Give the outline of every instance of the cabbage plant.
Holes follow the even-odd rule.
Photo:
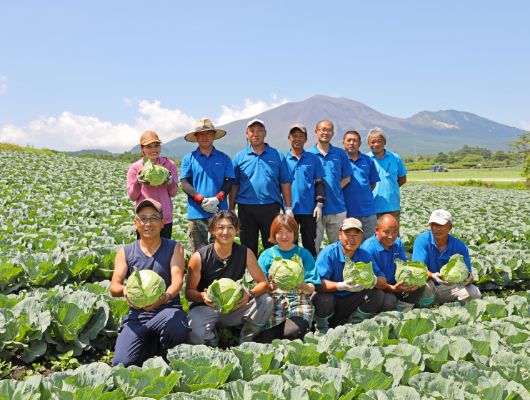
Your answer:
[[[155,303],[164,293],[166,289],[166,284],[162,277],[152,270],[144,270],[134,271],[128,279],[126,287],[127,287],[127,298],[131,304],[132,304],[136,307],[141,308],[147,307]]]
[[[347,259],[343,271],[343,277],[344,281],[351,281],[355,284],[360,284],[367,288],[371,288],[375,285],[377,278],[373,271],[372,263],[370,262],[366,263],[362,262],[355,262],[350,259]]]
[[[440,273],[442,279],[451,284],[456,284],[460,283],[465,282],[468,277],[469,273],[462,254],[454,254],[445,265],[441,268]]]
[[[221,278],[221,279],[213,281],[207,289],[207,299],[212,302],[215,308],[221,313],[228,313],[233,310],[235,305],[242,297],[242,293],[243,287],[241,281],[237,281],[227,278]]]
[[[416,261],[404,261],[400,259],[395,259],[396,267],[395,278],[397,282],[402,281],[405,286],[424,286],[428,278],[428,268],[424,263]]]
[[[170,181],[171,177],[170,172],[166,168],[161,165],[155,165],[150,158],[144,156],[143,162],[144,164],[142,169],[139,174],[138,179],[141,183],[147,183],[152,186],[159,186],[166,183]]]
[[[279,257],[274,258],[270,268],[269,273],[272,278],[277,285],[279,289],[287,291],[297,288],[304,280],[304,272],[302,259],[297,254],[291,259],[286,259]]]

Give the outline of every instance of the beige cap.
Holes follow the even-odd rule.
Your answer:
[[[442,209],[438,209],[433,211],[429,219],[428,224],[435,223],[440,225],[444,225],[448,223],[448,222],[452,224],[452,216],[450,212],[446,210]]]
[[[140,140],[140,146],[144,146],[148,145],[152,143],[162,143],[160,139],[157,134],[153,131],[146,131],[141,135]]]
[[[161,214],[163,214],[161,203],[151,198],[147,198],[143,200],[136,206],[135,212],[137,215],[140,211],[140,210],[146,207],[151,207],[153,208]]]
[[[345,219],[344,219],[340,228],[340,230],[344,230],[343,231],[351,229],[357,229],[363,232],[362,222],[357,219],[353,218],[347,218]]]

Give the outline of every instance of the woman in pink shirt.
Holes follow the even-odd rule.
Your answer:
[[[177,194],[178,186],[178,175],[177,168],[174,162],[165,157],[160,156],[161,148],[161,141],[156,133],[152,131],[146,131],[141,135],[140,142],[142,159],[132,164],[129,169],[127,175],[127,188],[129,197],[138,205],[143,200],[147,198],[151,198],[156,200],[162,204],[163,216],[165,224],[160,236],[171,239],[173,206],[171,198]],[[158,186],[152,186],[146,183],[139,183],[138,176],[143,167],[143,157],[148,157],[152,160],[154,164],[158,164],[168,169],[172,176],[172,180],[169,183]]]

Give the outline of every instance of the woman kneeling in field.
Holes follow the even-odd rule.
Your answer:
[[[276,245],[267,249],[260,255],[258,262],[261,268],[269,278],[273,289],[272,295],[274,303],[274,309],[270,319],[261,333],[255,340],[259,342],[270,342],[274,339],[302,339],[312,323],[314,310],[310,298],[315,289],[315,285],[320,285],[320,279],[316,268],[314,259],[309,251],[294,243],[298,236],[298,224],[293,217],[283,214],[278,214],[272,222],[269,241]],[[289,290],[283,290],[278,287],[279,279],[277,283],[272,272],[280,273],[277,263],[281,263],[288,259],[299,264],[303,271],[303,278],[300,282],[296,282],[297,286]],[[284,283],[279,286],[287,288]]]

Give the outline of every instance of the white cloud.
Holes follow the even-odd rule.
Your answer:
[[[224,105],[222,107],[222,112],[216,121],[217,125],[223,125],[234,121],[251,117],[271,109],[279,106],[288,102],[288,100],[284,99],[278,101],[277,96],[273,94],[272,102],[268,104],[264,101],[260,100],[254,101],[250,99],[246,98],[244,106],[240,107],[233,105],[228,106]]]
[[[103,149],[115,152],[127,151],[137,144],[141,133],[146,130],[155,130],[159,135],[164,143],[193,130],[196,118],[185,113],[178,109],[170,109],[162,107],[160,101],[135,100],[126,98],[124,102],[130,106],[136,105],[138,109],[138,116],[133,123],[113,123],[109,121],[105,121],[93,116],[77,115],[66,111],[55,117],[40,116],[34,119],[24,126],[18,126],[11,124],[7,124],[0,128],[0,142],[32,146],[36,148],[49,148],[57,150],[68,151],[87,149]],[[236,120],[250,117],[287,102],[287,100],[278,101],[274,95],[272,102],[245,100],[244,106],[222,106],[222,112],[216,121],[216,125],[222,125]]]
[[[7,92],[7,85],[6,80],[7,82],[7,76],[4,76],[0,75],[0,94],[3,94]]]
[[[530,121],[521,121],[521,122],[518,127],[524,130],[529,131],[530,131]]]

